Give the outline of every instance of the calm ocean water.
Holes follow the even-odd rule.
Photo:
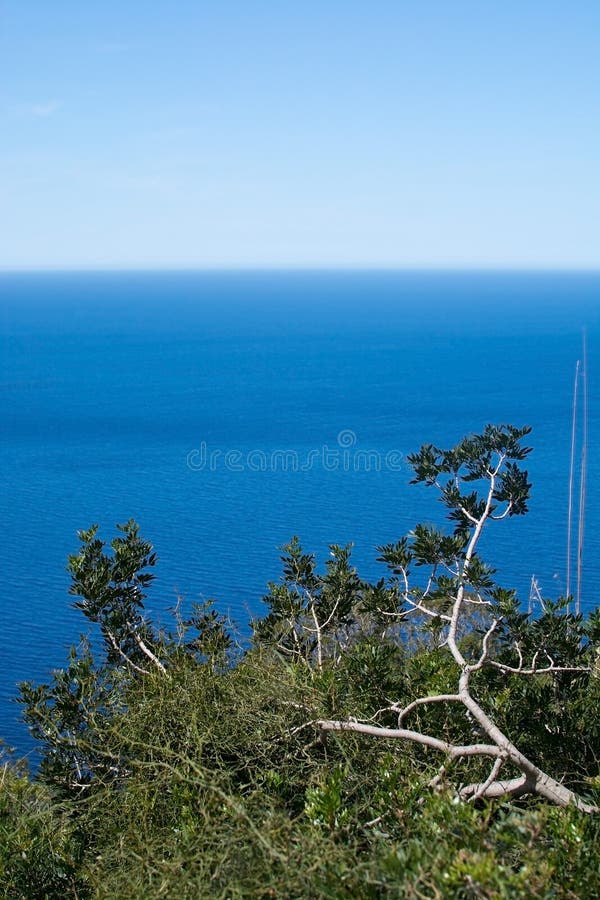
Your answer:
[[[179,595],[187,602],[212,596],[241,623],[258,611],[266,582],[279,576],[278,548],[297,532],[306,547],[325,559],[329,543],[355,542],[355,562],[366,576],[378,575],[374,546],[401,536],[421,519],[439,519],[438,503],[428,490],[408,486],[410,473],[403,456],[428,441],[447,446],[490,421],[533,425],[529,469],[534,490],[528,517],[500,522],[487,545],[487,558],[526,599],[534,572],[547,596],[564,591],[566,524],[572,382],[585,326],[589,351],[589,484],[584,591],[586,608],[597,603],[600,508],[595,487],[599,480],[600,282],[599,274],[349,273],[136,273],[0,275],[0,400],[2,407],[1,481],[3,498],[0,699],[0,735],[23,752],[30,745],[12,698],[17,680],[46,678],[50,669],[61,666],[85,622],[70,606],[65,558],[77,547],[76,530],[99,521],[103,537],[112,538],[114,524],[135,516],[160,555],[149,607],[164,621]]]

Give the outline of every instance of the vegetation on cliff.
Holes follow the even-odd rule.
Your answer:
[[[522,464],[530,450],[522,445],[529,429],[490,426],[447,451],[427,445],[410,458],[416,480],[438,492],[447,514],[448,530],[420,524],[404,539],[378,549],[385,573],[376,584],[364,581],[352,565],[350,548],[333,545],[323,571],[295,538],[284,550],[282,578],[269,585],[266,616],[255,621],[245,642],[211,605],[195,606],[187,617],[175,609],[171,632],[155,627],[144,610],[157,557],[133,521],[125,524],[107,547],[95,527],[80,533],[81,546],[69,563],[76,605],[100,635],[72,649],[67,665],[45,685],[21,685],[24,716],[40,746],[41,762],[35,777],[7,761],[0,786],[0,882],[7,897],[513,897],[591,897],[600,895],[600,836],[598,754],[600,743],[599,613],[584,618],[569,611],[568,602],[548,603],[538,617],[525,615],[514,592],[496,583],[494,570],[479,556],[480,535],[499,520],[526,513],[530,487]]]

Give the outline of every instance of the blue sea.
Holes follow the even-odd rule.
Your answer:
[[[0,612],[0,734],[21,753],[31,747],[14,698],[18,680],[45,680],[86,626],[68,597],[67,555],[77,549],[76,531],[98,521],[104,538],[112,538],[115,524],[134,517],[160,556],[148,608],[165,624],[173,604],[209,598],[243,625],[260,610],[266,582],[280,577],[279,547],[297,533],[307,549],[326,559],[329,544],[353,542],[355,563],[366,577],[382,575],[374,547],[400,537],[421,520],[439,521],[443,510],[432,491],[411,485],[406,455],[427,441],[446,447],[489,422],[531,425],[529,471],[534,488],[528,516],[499,522],[484,545],[504,584],[518,589],[526,604],[533,573],[545,595],[555,597],[565,590],[565,551],[573,379],[585,327],[588,347],[589,426],[588,483],[583,603],[587,610],[598,602],[600,505],[599,501],[600,273],[325,272],[105,273],[0,274],[0,364],[2,521],[1,544],[2,598]]]

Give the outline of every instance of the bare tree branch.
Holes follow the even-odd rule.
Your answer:
[[[389,709],[394,711],[398,710],[398,727],[400,727],[403,721],[413,710],[419,706],[444,702],[462,702],[462,698],[460,694],[447,694],[443,695],[434,695],[417,699],[399,711],[397,706],[393,705]]]
[[[473,801],[484,796],[486,791],[496,779],[505,760],[501,755],[495,761],[493,765],[489,777],[475,790],[474,790],[470,798]]]
[[[112,633],[109,629],[105,628],[104,631],[112,647],[123,659],[130,667],[140,674],[149,675],[150,672],[134,663],[124,652],[117,642]]]
[[[141,651],[163,674],[167,674],[167,671],[164,665],[145,643],[135,628],[128,623],[131,631],[131,635]]]
[[[489,756],[496,757],[500,755],[500,750],[496,745],[488,744],[455,745],[426,734],[401,728],[387,728],[362,722],[347,720],[318,720],[317,724],[324,731],[349,731],[381,738],[407,740],[444,753],[453,759],[474,756]]]

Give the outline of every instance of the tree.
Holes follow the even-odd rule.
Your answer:
[[[477,699],[477,675],[490,668],[504,676],[531,678],[592,674],[592,646],[581,648],[582,663],[575,664],[556,655],[544,640],[530,650],[526,659],[519,639],[511,633],[510,624],[520,619],[515,594],[494,584],[494,570],[484,563],[476,551],[485,528],[495,521],[526,513],[530,489],[526,471],[519,465],[531,451],[521,443],[531,429],[489,425],[480,435],[469,436],[449,451],[426,445],[408,459],[415,472],[413,483],[423,483],[438,490],[454,528],[449,535],[432,526],[418,525],[408,538],[380,548],[381,558],[393,572],[393,595],[399,600],[395,609],[379,609],[381,614],[399,622],[414,614],[428,620],[442,632],[442,644],[456,666],[456,690],[446,693],[437,692],[417,697],[407,704],[395,701],[375,713],[370,721],[321,719],[317,723],[323,732],[345,731],[412,742],[440,752],[447,758],[434,782],[446,776],[448,763],[472,758],[486,758],[492,762],[487,776],[460,788],[462,798],[489,798],[536,793],[561,806],[572,804],[586,813],[599,811],[529,760],[497,725],[493,717]],[[416,710],[436,704],[461,706],[480,738],[467,743],[457,743],[406,725]],[[466,640],[470,611],[479,612],[485,625],[479,630],[478,641]],[[379,724],[382,716],[391,713],[398,718],[394,728]],[[427,572],[418,584],[411,575],[413,567]],[[501,777],[507,767],[519,773],[512,777]],[[507,648],[512,649],[513,658],[507,660]]]
[[[165,675],[165,666],[150,647],[149,643],[157,643],[157,637],[142,615],[146,589],[154,579],[154,574],[147,570],[154,567],[157,559],[151,544],[140,537],[139,527],[132,519],[123,525],[116,526],[121,533],[110,544],[111,554],[106,554],[106,544],[97,537],[98,525],[77,533],[82,545],[79,553],[69,556],[69,569],[72,581],[69,593],[82,598],[73,604],[92,622],[99,625],[106,649],[108,661],[125,663],[140,674],[148,674],[145,666],[149,664]]]

